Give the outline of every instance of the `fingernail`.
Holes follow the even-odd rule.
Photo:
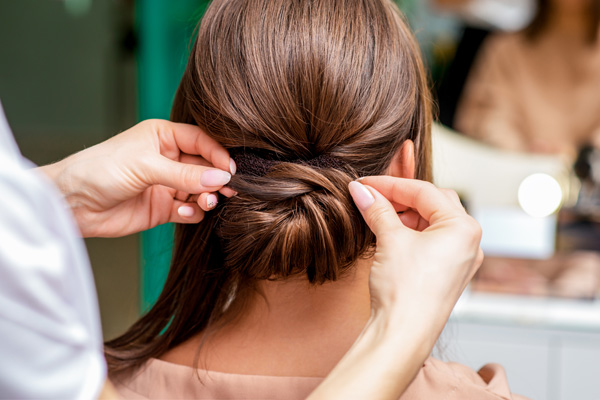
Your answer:
[[[235,161],[232,159],[230,159],[230,171],[231,175],[235,175],[236,171],[237,171],[237,167]]]
[[[358,182],[354,181],[349,183],[349,187],[350,193],[353,198],[356,205],[361,211],[367,210],[375,201],[374,197],[366,187]]]
[[[194,216],[195,212],[194,208],[189,206],[182,206],[178,208],[178,214],[182,217],[190,217]]]
[[[209,194],[207,197],[207,208],[209,209],[213,209],[218,204],[218,200],[217,196],[213,194]]]
[[[201,185],[209,187],[218,187],[226,185],[231,179],[231,174],[227,172],[220,170],[216,169],[212,169],[206,171],[202,173],[201,180]]]

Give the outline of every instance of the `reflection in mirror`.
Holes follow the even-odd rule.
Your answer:
[[[549,296],[578,299],[594,299],[598,297],[600,286],[600,135],[600,48],[597,40],[600,20],[600,2],[593,0],[546,0],[524,1],[496,0],[436,0],[430,4],[440,15],[453,16],[455,23],[453,33],[442,39],[445,51],[437,51],[434,43],[430,57],[440,110],[440,121],[460,134],[437,128],[442,135],[463,140],[453,166],[443,160],[444,154],[437,154],[434,158],[440,165],[436,171],[438,183],[458,190],[471,212],[483,226],[484,234],[482,245],[487,257],[472,286],[473,291],[512,293],[520,295]],[[453,47],[446,44],[448,36],[457,37]],[[449,152],[440,148],[437,153]],[[462,176],[447,177],[452,173]]]

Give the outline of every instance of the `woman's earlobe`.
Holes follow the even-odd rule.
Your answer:
[[[411,179],[415,179],[415,155],[414,144],[412,140],[406,140],[402,145],[395,155],[389,168],[389,175],[396,177]]]
[[[400,150],[401,154],[402,169],[402,173],[404,178],[413,179],[415,178],[415,155],[414,142],[411,140],[406,140],[403,144]]]

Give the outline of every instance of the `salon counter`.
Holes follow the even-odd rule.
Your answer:
[[[457,304],[434,353],[437,357],[447,361],[457,361],[476,369],[487,363],[494,362],[503,365],[506,369],[512,391],[534,399],[547,400],[600,400],[600,310],[600,301],[586,301],[466,292]]]
[[[505,324],[525,327],[566,330],[578,332],[588,332],[600,334],[600,300],[575,300],[556,298],[547,298],[527,296],[520,296],[466,292],[457,303],[452,315],[453,320],[465,322],[473,322],[493,324]]]

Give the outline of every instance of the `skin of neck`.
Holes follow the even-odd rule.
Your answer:
[[[337,281],[325,283],[321,285],[312,285],[304,278],[289,279],[284,281],[261,281],[259,287],[264,296],[255,296],[244,319],[250,321],[259,326],[269,326],[274,330],[291,328],[300,331],[307,329],[312,329],[311,326],[342,325],[348,321],[358,322],[364,326],[370,315],[370,301],[368,285],[370,268],[372,260],[368,259],[358,260],[355,266]]]
[[[227,373],[276,376],[325,377],[346,353],[361,333],[371,314],[369,286],[369,276],[372,259],[361,259],[343,276],[336,281],[312,286],[305,277],[292,278],[280,281],[268,280],[259,282],[260,293],[252,296],[241,315],[205,337],[202,333],[168,351],[160,359],[172,363]]]

